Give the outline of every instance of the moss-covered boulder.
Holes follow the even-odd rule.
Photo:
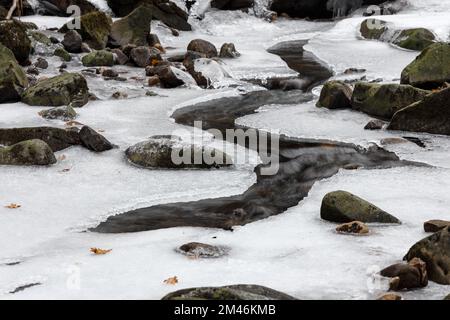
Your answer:
[[[356,84],[353,93],[351,100],[351,105],[354,110],[358,110],[373,116],[387,119],[391,119],[395,112],[408,106],[413,103],[421,100],[431,92],[429,91],[416,88],[409,85],[389,84],[384,84],[366,83],[362,82]]]
[[[83,65],[88,67],[101,66],[113,66],[114,64],[114,56],[112,52],[104,50],[99,50],[97,51],[93,51],[90,53],[82,57],[82,61]]]
[[[16,60],[11,50],[0,44],[0,103],[9,102],[14,102],[20,100],[20,96],[24,89],[28,84],[28,80],[25,73]]]
[[[445,82],[450,82],[450,43],[443,43],[441,42],[432,44],[422,51],[420,55],[402,71],[401,78],[401,84],[410,84],[416,87],[425,88],[433,88],[441,86]]]
[[[81,36],[84,42],[88,44],[90,48],[97,50],[105,49],[108,39],[108,37],[111,31],[112,20],[109,15],[101,11],[94,11],[81,16],[80,19],[80,29],[76,29]],[[65,32],[69,31],[66,23],[60,30],[60,32]]]
[[[67,121],[75,119],[77,115],[76,111],[70,105],[68,106],[62,106],[49,109],[40,111],[39,114],[42,117],[46,119],[53,119],[51,120],[57,119],[65,121]]]
[[[450,228],[446,226],[446,228],[418,242],[413,246],[410,249],[403,259],[409,261],[415,258],[419,258],[425,262],[429,280],[445,285],[450,285]]]
[[[56,159],[52,150],[44,141],[36,139],[32,140],[28,140],[20,142],[11,146],[5,147],[0,147],[0,165],[48,165],[56,163]]]
[[[450,135],[450,88],[449,88],[433,93],[427,96],[421,101],[414,103],[407,107],[395,113],[388,127],[389,130],[395,130],[419,132],[423,132],[435,134]]]
[[[346,108],[350,108],[351,104],[352,88],[347,84],[341,81],[328,81],[323,87],[321,92],[320,97],[316,105],[318,107],[326,108],[331,109]]]
[[[360,198],[346,191],[334,191],[325,195],[322,201],[321,210],[320,214],[322,219],[333,222],[344,223],[355,221],[360,221],[366,223],[400,223],[400,221],[395,217],[377,207],[363,199]]]
[[[388,23],[385,21],[377,19],[371,18],[363,21],[360,26],[360,33],[363,38],[368,39],[374,39],[378,40],[381,39],[382,35],[388,30]]]
[[[31,30],[33,31],[28,31],[28,33],[33,40],[48,46],[52,43],[49,37],[48,37],[44,34],[42,32]]]
[[[77,73],[65,73],[54,77],[42,80],[33,86],[25,90],[22,96],[22,101],[27,104],[35,106],[55,106],[70,105],[73,107],[81,107],[88,102],[88,88],[87,83],[84,77]]]
[[[138,46],[143,46],[147,44],[147,36],[150,34],[153,11],[153,7],[145,4],[133,10],[130,14],[123,18],[114,22],[111,28],[111,38],[119,45],[123,47],[129,44],[132,44]]]
[[[27,35],[27,30],[25,26],[20,22],[14,19],[10,20],[6,20],[0,21],[0,43],[2,44],[11,50],[19,63],[24,65],[28,60],[32,48],[31,46],[31,42]]]
[[[183,289],[169,294],[162,298],[162,300],[296,300],[295,298],[284,293],[265,287],[257,285],[245,285],[242,284],[238,285],[234,285],[219,287],[206,287]]]
[[[412,29],[407,29],[399,31],[397,36],[393,39],[392,43],[402,48],[408,49],[410,50],[421,51],[436,41],[436,37],[430,30],[423,28],[416,28]]]
[[[54,55],[59,57],[64,61],[68,62],[71,61],[72,58],[69,52],[67,52],[64,48],[60,47],[58,48],[56,48],[54,52]]]

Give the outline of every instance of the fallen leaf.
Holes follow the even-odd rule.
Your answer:
[[[21,207],[21,205],[14,203],[12,203],[4,207],[7,208],[12,209],[16,209]]]
[[[174,285],[178,283],[178,279],[177,276],[173,276],[175,277],[171,277],[165,280],[164,279],[164,283],[170,285]]]
[[[58,159],[59,160],[61,161],[66,159],[66,155],[63,154],[59,156]]]
[[[113,250],[111,249],[102,249],[93,247],[89,250],[96,255],[103,255],[108,253]]]

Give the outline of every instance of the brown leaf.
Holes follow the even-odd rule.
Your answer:
[[[178,283],[178,279],[177,276],[173,276],[175,277],[171,277],[165,280],[164,279],[164,283],[170,285],[174,285]]]
[[[21,206],[20,204],[12,203],[4,207],[6,208],[13,209],[17,209],[21,207]]]
[[[96,255],[103,255],[108,253],[112,251],[112,249],[103,249],[92,247],[94,248],[90,248],[90,251]]]
[[[63,154],[59,156],[58,159],[59,160],[61,161],[66,159],[66,155]]]

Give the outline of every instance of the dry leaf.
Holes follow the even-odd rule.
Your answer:
[[[14,203],[12,203],[4,207],[11,209],[16,209],[21,207],[21,205]]]
[[[63,154],[59,156],[58,159],[59,160],[61,161],[66,159],[66,155]]]
[[[171,277],[165,280],[164,279],[164,283],[170,285],[174,285],[178,283],[178,279],[177,276],[173,276],[175,277]]]
[[[111,249],[102,249],[93,247],[89,250],[96,255],[103,255],[108,253],[113,250]]]

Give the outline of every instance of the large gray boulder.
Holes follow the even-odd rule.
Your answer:
[[[0,147],[0,165],[48,165],[56,163],[56,159],[52,150],[43,140],[33,139],[20,142],[11,146],[4,147]]]
[[[153,7],[144,4],[130,13],[125,17],[114,22],[111,28],[111,38],[119,45],[123,47],[129,44],[139,46],[143,46],[147,45],[147,37],[150,33],[151,29],[151,24],[153,13]]]
[[[20,100],[20,96],[24,89],[28,84],[28,80],[25,73],[16,60],[11,50],[1,44],[0,45],[0,103],[9,102],[14,102]]]

